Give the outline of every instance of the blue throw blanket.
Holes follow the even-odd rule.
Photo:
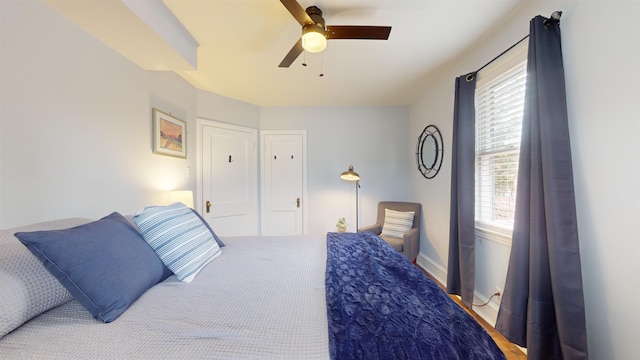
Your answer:
[[[432,281],[402,255],[372,233],[327,233],[326,295],[328,317],[330,354],[332,359],[448,359],[505,359],[504,355],[485,330]]]

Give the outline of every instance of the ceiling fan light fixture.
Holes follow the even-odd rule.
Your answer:
[[[308,24],[303,27],[302,42],[302,47],[307,51],[313,53],[317,53],[322,51],[326,48],[327,42],[325,31],[322,27],[316,24]]]

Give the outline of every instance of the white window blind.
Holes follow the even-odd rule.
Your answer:
[[[513,225],[522,121],[526,80],[526,54],[517,61],[509,61],[500,68],[493,70],[493,76],[481,82],[479,76],[476,91],[476,125],[475,200],[476,226],[482,228],[510,235]]]

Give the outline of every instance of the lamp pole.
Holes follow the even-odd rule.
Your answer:
[[[348,181],[355,182],[356,190],[356,231],[354,232],[358,232],[358,223],[359,213],[358,215],[359,207],[359,197],[358,188],[360,187],[359,182],[360,177],[358,173],[356,173],[353,169],[353,165],[350,165],[348,171],[342,173],[341,175],[341,179]]]
[[[355,231],[357,234],[358,230],[359,226],[358,227],[359,219],[359,190],[360,184],[359,186],[359,181],[358,179],[355,183],[356,187],[356,227]]]

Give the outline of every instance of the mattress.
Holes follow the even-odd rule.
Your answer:
[[[225,237],[223,254],[205,267],[191,284],[180,282],[173,276],[151,288],[117,319],[107,324],[95,320],[77,301],[73,300],[37,316],[0,339],[0,357],[8,359],[286,359],[329,359],[325,283],[326,241],[324,236],[303,236],[299,237]]]

